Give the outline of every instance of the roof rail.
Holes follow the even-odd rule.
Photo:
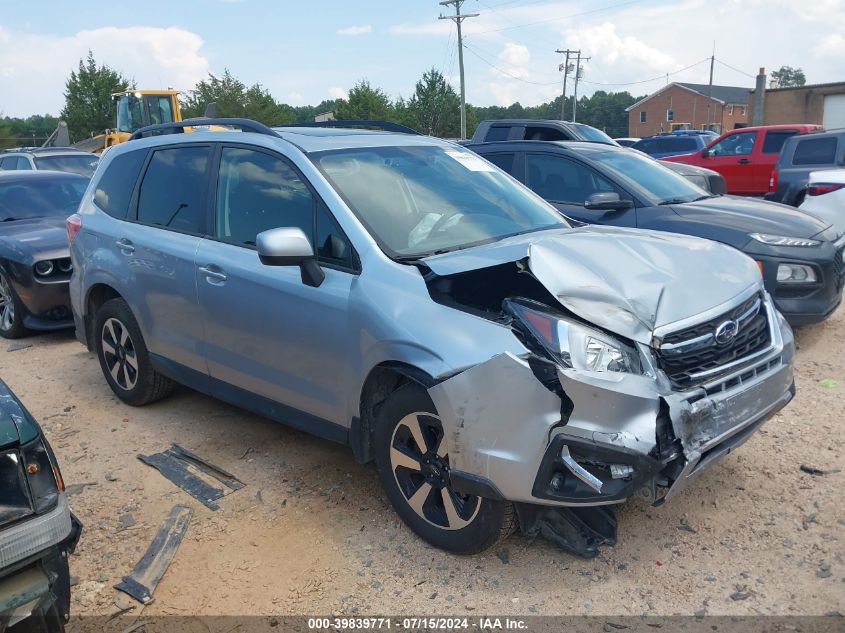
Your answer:
[[[315,122],[306,122],[284,125],[278,127],[318,127],[341,128],[353,128],[357,127],[374,128],[378,128],[385,131],[414,135],[420,135],[420,133],[412,128],[404,125],[385,120],[349,119],[351,120],[331,120]]]
[[[242,131],[278,137],[278,133],[261,123],[247,118],[209,118],[199,117],[176,122],[151,125],[139,129],[132,134],[129,140],[134,140],[153,135],[157,133],[177,130],[181,133],[185,132],[185,128],[205,126],[228,126],[239,127]]]

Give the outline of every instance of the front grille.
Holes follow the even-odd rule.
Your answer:
[[[713,370],[765,349],[771,343],[767,313],[763,306],[763,298],[759,292],[739,306],[709,320],[670,334],[664,337],[657,354],[660,366],[666,373],[675,388],[686,389],[702,382],[705,378],[696,378],[696,374]],[[718,344],[715,339],[717,328],[729,321],[738,322],[739,331],[728,343]],[[689,351],[683,348],[684,344],[690,345]],[[669,351],[674,345],[676,350]]]

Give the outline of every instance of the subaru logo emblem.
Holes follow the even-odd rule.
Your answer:
[[[734,339],[738,332],[739,327],[736,321],[732,320],[728,320],[720,324],[715,331],[715,340],[718,345],[726,345]]]

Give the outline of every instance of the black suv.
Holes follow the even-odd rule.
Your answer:
[[[845,128],[826,132],[817,132],[792,136],[785,141],[770,180],[770,192],[764,196],[766,200],[797,206],[802,203],[806,194],[806,189],[811,171],[845,167]]]
[[[54,455],[39,426],[7,386],[0,379],[0,630],[60,633],[69,617],[70,597],[70,582],[68,555],[74,551],[82,527],[69,508],[61,475]]]
[[[712,195],[645,155],[627,148],[580,142],[511,141],[467,146],[529,187],[552,204],[565,216],[582,223],[644,228],[707,238],[737,248],[758,262],[767,289],[780,311],[793,326],[822,321],[840,304],[845,276],[843,261],[845,238],[825,222],[800,210],[777,204],[741,197]]]
[[[511,140],[541,140],[546,141],[577,140],[619,146],[608,135],[594,127],[581,123],[553,120],[513,119],[502,119],[500,120],[486,120],[479,123],[469,143],[489,142]]]

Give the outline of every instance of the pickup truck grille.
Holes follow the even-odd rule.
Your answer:
[[[16,450],[0,450],[0,527],[33,514],[29,496],[27,484],[22,466],[20,453]]]
[[[762,350],[771,344],[767,314],[763,306],[763,297],[759,292],[739,306],[706,321],[665,336],[657,352],[659,363],[676,389],[687,389],[720,374],[719,368]],[[726,336],[726,330],[736,329],[733,337]]]

